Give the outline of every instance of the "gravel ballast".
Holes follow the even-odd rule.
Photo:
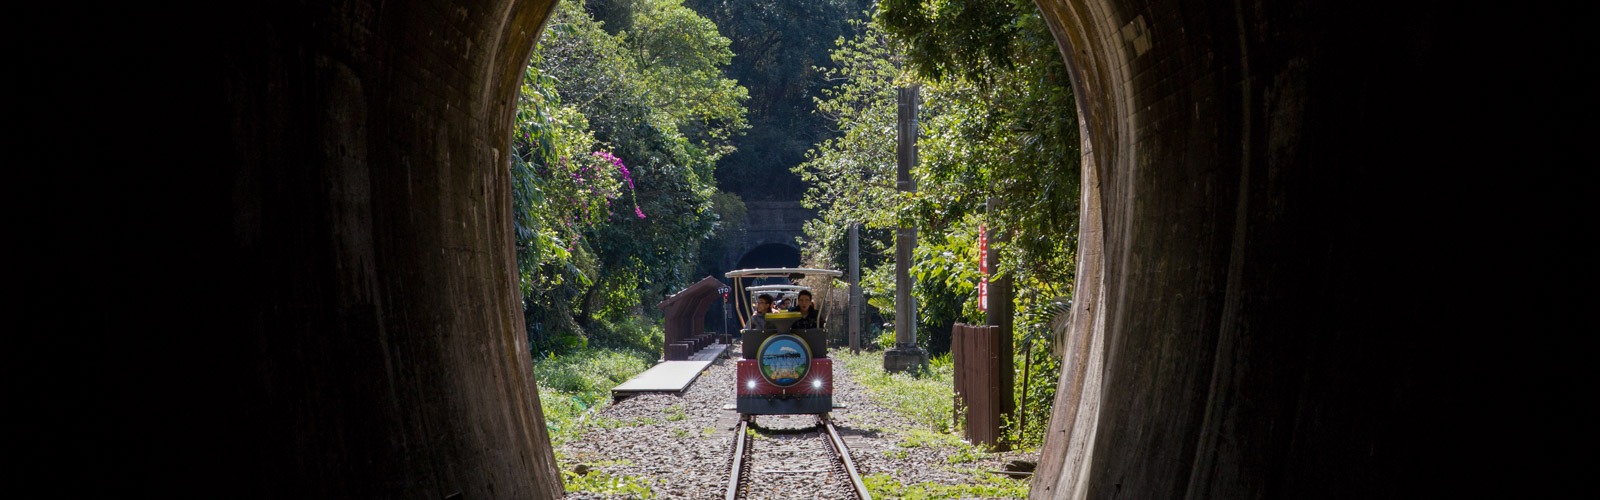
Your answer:
[[[644,483],[656,498],[720,498],[725,494],[738,416],[733,409],[722,409],[734,402],[733,382],[736,359],[721,359],[711,365],[683,394],[644,394],[598,408],[585,418],[585,432],[556,449],[562,470],[592,475],[595,471]],[[951,457],[961,451],[955,446],[930,445],[902,446],[916,424],[873,402],[866,388],[854,382],[841,363],[835,363],[835,402],[846,405],[831,415],[863,477],[885,473],[905,486],[920,483],[959,484],[978,482],[974,475],[1002,469],[1004,461],[1016,458],[1037,460],[1036,454],[1014,453],[985,454],[976,460],[952,464]],[[783,481],[783,488],[766,489],[755,498],[831,498],[836,496],[822,481]],[[794,428],[815,425],[816,419],[810,416],[758,416],[755,424],[762,429]],[[606,494],[587,491],[572,491],[567,498],[613,498]],[[774,434],[763,439],[787,439],[784,435]]]

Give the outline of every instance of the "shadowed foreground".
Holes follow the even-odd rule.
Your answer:
[[[1404,498],[1466,492],[1522,496],[1578,492],[1576,399],[1587,386],[1581,285],[1590,275],[1592,149],[1579,147],[1593,100],[1569,70],[1584,63],[1586,7],[1369,6],[1317,1],[1259,4],[1040,1],[1075,77],[1087,154],[1078,289],[1069,357],[1034,496],[1099,498]],[[9,183],[19,202],[22,317],[7,354],[7,406],[22,419],[6,439],[16,483],[62,496],[150,491],[181,497],[543,498],[561,491],[539,410],[516,296],[506,163],[515,90],[550,2],[356,2],[327,6],[269,2],[218,5],[33,8],[20,13],[17,122],[24,130],[12,163],[28,181]]]

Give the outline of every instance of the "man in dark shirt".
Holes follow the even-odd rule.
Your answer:
[[[765,313],[772,312],[773,302],[772,296],[766,294],[762,294],[757,297],[754,313],[751,316],[747,328],[753,330],[761,330],[765,329]]]
[[[798,293],[797,304],[789,309],[789,311],[802,313],[802,317],[794,323],[793,327],[799,329],[820,328],[823,324],[819,311],[813,301],[812,293],[808,290],[802,290]]]

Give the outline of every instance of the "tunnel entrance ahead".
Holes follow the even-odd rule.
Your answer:
[[[745,252],[736,263],[733,269],[763,268],[778,268],[782,267],[795,268],[800,267],[801,257],[799,249],[789,244],[775,243],[768,243],[760,245]]]
[[[778,268],[783,267],[794,268],[801,267],[801,255],[799,249],[791,244],[781,243],[761,243],[739,255],[737,260],[728,268],[717,272],[717,279],[727,280],[722,274],[730,270],[757,268]],[[712,308],[705,313],[705,324],[707,329],[721,333],[725,331],[735,333],[740,328],[739,319],[730,316],[732,313],[721,308]]]
[[[1580,123],[1591,106],[1578,79],[1593,14],[1562,5],[1368,4],[1328,1],[1211,3],[1037,0],[1073,76],[1085,142],[1083,211],[1072,341],[1033,495],[1043,498],[1397,498],[1450,496],[1579,497],[1587,488],[1576,419],[1586,331],[1583,271],[1590,270],[1589,166],[1596,163]],[[515,99],[529,52],[554,2],[354,1],[336,6],[270,1],[172,15],[97,9],[28,22],[60,30],[24,51],[23,73],[48,76],[80,63],[66,88],[89,89],[103,60],[132,83],[173,82],[147,114],[183,115],[187,128],[131,127],[92,142],[56,108],[30,113],[28,122],[58,126],[62,137],[24,143],[23,161],[123,158],[133,151],[164,160],[147,176],[51,168],[24,199],[45,216],[31,224],[27,260],[54,263],[26,277],[28,313],[16,380],[35,382],[17,403],[40,430],[17,447],[40,484],[99,493],[142,488],[203,498],[224,491],[270,497],[551,498],[562,491],[539,406],[515,286],[507,164]],[[31,50],[44,45],[110,51],[44,59]],[[109,233],[65,230],[102,218]],[[107,250],[106,241],[159,241]]]

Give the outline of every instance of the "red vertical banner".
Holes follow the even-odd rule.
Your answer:
[[[979,259],[980,281],[977,288],[978,296],[978,307],[980,311],[987,311],[987,279],[989,275],[988,260],[988,243],[987,238],[986,225],[980,225],[979,238]]]

